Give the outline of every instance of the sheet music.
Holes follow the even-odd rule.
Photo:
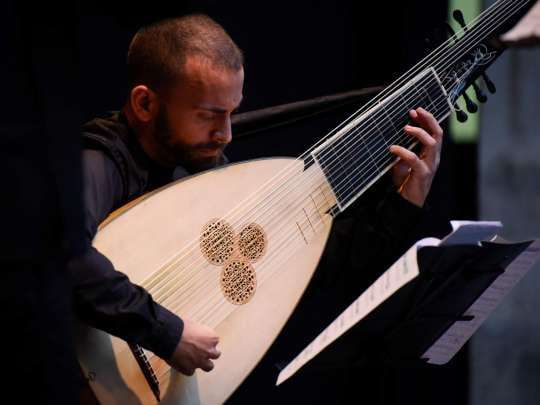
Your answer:
[[[484,292],[469,308],[463,315],[472,315],[474,318],[470,321],[457,321],[447,330],[445,334],[434,343],[422,356],[428,363],[439,365],[447,363],[461,348],[493,311],[500,302],[507,294],[521,279],[540,258],[540,241],[536,240],[529,245],[519,256],[515,258],[501,275]]]
[[[361,295],[289,364],[280,372],[276,385],[280,384],[290,377],[325,348],[371,312],[401,287],[413,279],[420,273],[417,262],[417,249],[421,246],[431,245],[435,246],[441,241],[434,238],[426,238],[416,243],[366,290]]]
[[[417,259],[417,252],[422,246],[475,245],[484,240],[492,239],[502,228],[501,222],[495,221],[451,221],[453,232],[441,240],[434,238],[426,238],[419,241],[414,245],[395,263],[384,273],[356,300],[279,373],[276,385],[280,384],[289,378],[325,348],[365,317],[374,309],[403,286],[419,274]],[[499,276],[469,309],[464,315],[474,315],[473,321],[457,322],[422,357],[429,357],[432,364],[442,364],[453,356],[489,315],[500,300],[523,276],[540,256],[540,241],[534,241],[509,265],[505,273]]]

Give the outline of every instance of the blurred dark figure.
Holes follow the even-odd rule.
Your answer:
[[[501,40],[507,45],[513,47],[519,47],[536,46],[540,45],[540,1],[537,1],[536,3],[520,21],[510,30],[501,36]]]
[[[66,259],[83,252],[82,227],[80,149],[77,92],[77,4],[57,6],[47,3],[37,6],[33,3],[9,0],[2,3],[0,34],[2,101],[0,128],[0,150],[4,180],[2,204],[3,222],[3,237],[0,257],[1,265],[2,348],[7,357],[2,386],[18,396],[14,402],[49,404],[78,404],[79,374],[73,346],[72,331],[71,294],[65,267]],[[16,389],[22,384],[25,390]]]

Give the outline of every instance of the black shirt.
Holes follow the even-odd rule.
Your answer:
[[[130,282],[126,275],[114,269],[113,264],[103,255],[93,247],[89,247],[87,253],[71,263],[70,272],[73,280],[76,311],[80,318],[87,323],[132,343],[137,343],[165,359],[170,357],[179,341],[183,330],[183,323],[180,318],[154,301],[150,295],[141,287]],[[96,234],[99,225],[111,212],[125,204],[130,200],[188,174],[182,167],[172,169],[160,166],[147,157],[121,114],[115,113],[104,119],[96,119],[84,126],[82,130],[90,130],[94,135],[101,130],[107,130],[118,135],[118,141],[125,144],[134,163],[123,169],[132,173],[136,167],[138,177],[145,180],[134,190],[126,181],[117,161],[108,149],[86,139],[83,155],[85,222],[85,235],[89,246]]]

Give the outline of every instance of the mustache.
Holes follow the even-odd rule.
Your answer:
[[[227,143],[215,142],[207,142],[209,143],[205,143],[197,144],[195,147],[198,149],[206,149],[215,150],[219,149],[220,150],[224,150],[227,145]]]

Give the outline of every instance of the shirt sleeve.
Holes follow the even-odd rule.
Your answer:
[[[154,301],[149,293],[141,287],[132,283],[126,275],[114,269],[113,264],[90,244],[97,231],[98,226],[121,200],[122,184],[119,173],[113,161],[102,151],[88,149],[83,152],[84,193],[85,213],[85,235],[88,247],[86,253],[71,261],[68,266],[73,286],[75,308],[78,315],[83,321],[129,342],[139,344],[162,358],[167,359],[172,355],[182,335],[183,323],[180,318]]]

